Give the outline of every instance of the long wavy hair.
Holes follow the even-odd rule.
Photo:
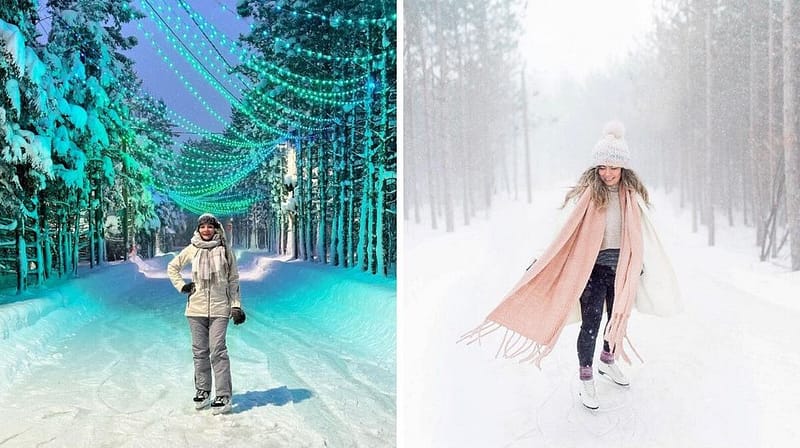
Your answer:
[[[608,200],[609,191],[599,174],[599,166],[593,166],[585,171],[579,179],[577,184],[570,189],[567,193],[561,208],[564,208],[570,200],[579,198],[588,187],[591,192],[591,199],[594,204],[599,207],[604,207],[608,204]],[[639,194],[649,207],[650,204],[648,191],[635,172],[629,169],[622,168],[620,176],[620,185],[632,190]]]

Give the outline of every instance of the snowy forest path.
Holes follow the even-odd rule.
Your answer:
[[[295,445],[318,446],[377,446],[395,438],[394,365],[377,355],[394,357],[394,339],[377,347],[350,347],[348,339],[356,339],[354,332],[344,328],[340,339],[332,329],[341,327],[334,322],[327,328],[315,324],[326,317],[334,320],[350,306],[376,307],[364,299],[373,298],[384,309],[394,309],[395,289],[394,282],[339,269],[244,252],[240,260],[244,309],[248,312],[247,323],[228,327],[228,344],[234,388],[234,409],[231,415],[213,417],[209,412],[195,412],[191,399],[193,395],[191,342],[183,310],[186,297],[178,293],[164,276],[169,256],[103,267],[76,280],[82,283],[82,300],[95,302],[89,323],[51,338],[25,374],[18,376],[0,396],[0,406],[9,417],[0,428],[0,447],[77,443],[88,446],[197,446],[201,445],[250,446],[257,439],[259,446],[275,447]],[[393,329],[394,312],[373,325]],[[373,315],[374,309],[349,309],[354,314]],[[48,323],[48,314],[29,329]],[[348,297],[336,293],[341,290],[353,291]]]
[[[494,357],[503,334],[498,332],[469,347],[455,343],[459,336],[482,322],[517,280],[552,235],[551,204],[557,204],[562,192],[541,192],[530,207],[511,200],[500,201],[490,217],[446,234],[410,224],[405,232],[405,301],[401,303],[404,326],[402,386],[405,393],[402,410],[407,417],[405,430],[414,434],[410,439],[420,446],[507,447],[548,446],[571,447],[589,446],[646,447],[699,446],[780,446],[800,436],[795,426],[798,393],[792,389],[793,377],[800,367],[800,354],[795,346],[800,337],[800,309],[795,302],[798,278],[767,263],[760,264],[739,247],[751,240],[741,229],[730,229],[731,235],[721,232],[719,241],[735,241],[734,247],[706,247],[704,235],[691,233],[687,217],[669,206],[668,199],[656,195],[655,219],[662,240],[675,266],[683,296],[684,311],[675,317],[661,318],[633,312],[627,332],[645,362],[620,363],[632,383],[628,389],[617,387],[595,373],[601,411],[589,412],[580,404],[575,346],[579,325],[567,325],[550,355],[543,360],[541,372],[537,367]],[[435,375],[411,375],[407,366],[434,366]]]

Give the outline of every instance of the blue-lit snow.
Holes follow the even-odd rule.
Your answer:
[[[82,268],[80,277],[15,296],[10,290],[0,295],[0,406],[3,410],[0,446],[171,446],[258,446],[269,447],[304,446],[393,446],[395,442],[395,316],[396,286],[394,280],[306,262],[291,262],[254,252],[241,252],[239,261],[247,323],[228,329],[235,404],[232,415],[218,416],[193,410],[192,356],[186,319],[183,315],[184,297],[174,290],[164,274],[171,255],[108,265],[92,270]]]

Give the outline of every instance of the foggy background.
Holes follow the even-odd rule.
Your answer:
[[[408,0],[404,1],[404,214],[406,222],[451,232],[469,225],[474,218],[489,216],[496,201],[530,201],[535,189],[571,185],[590,164],[590,154],[605,122],[615,118],[624,122],[634,168],[650,190],[661,190],[692,215],[691,231],[705,233],[708,245],[715,245],[718,225],[753,227],[753,259],[768,260],[800,270],[800,183],[800,161],[797,138],[798,18],[800,7],[797,1],[689,0],[587,2],[574,0],[561,2],[502,0],[434,1]]]

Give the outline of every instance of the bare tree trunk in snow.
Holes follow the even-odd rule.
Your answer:
[[[522,130],[524,141],[524,148],[525,154],[524,161],[525,165],[524,169],[526,186],[526,196],[528,205],[532,203],[532,190],[530,151],[529,131],[528,100],[525,78],[525,68],[524,64],[521,73],[521,84],[523,108],[523,117]]]
[[[714,4],[709,0],[706,6],[705,31],[705,114],[704,147],[706,154],[706,162],[707,170],[704,176],[706,180],[706,186],[705,190],[706,200],[705,209],[708,232],[708,246],[714,246],[715,240],[714,191],[714,175],[712,135],[713,126],[712,119],[712,56],[711,52],[712,40],[712,9]]]
[[[767,16],[768,24],[768,103],[767,136],[766,140],[769,164],[769,191],[774,194],[769,195],[774,199],[775,185],[775,177],[777,174],[774,139],[775,131],[775,88],[775,47],[773,11],[773,0],[769,0]],[[772,251],[774,257],[774,246],[775,235],[773,226],[770,234],[765,236],[765,241],[770,241],[770,246],[769,250]]]
[[[783,6],[783,141],[785,165],[785,182],[787,221],[787,230],[790,242],[791,266],[793,271],[800,270],[800,148],[798,148],[796,98],[794,63],[795,37],[792,33],[792,26],[793,14],[792,7],[794,2],[785,0]]]

